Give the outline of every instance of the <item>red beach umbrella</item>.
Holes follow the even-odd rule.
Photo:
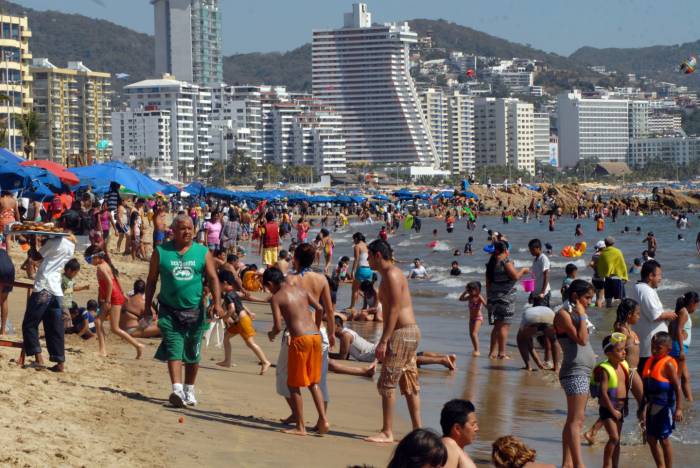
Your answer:
[[[64,183],[71,186],[79,184],[80,180],[77,175],[69,171],[61,164],[47,160],[29,160],[21,163],[22,166],[32,166],[42,168],[55,175]]]

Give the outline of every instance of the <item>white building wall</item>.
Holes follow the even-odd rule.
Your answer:
[[[550,140],[550,117],[548,113],[535,113],[533,118],[534,122],[534,158],[537,163],[548,163],[550,159],[550,150],[549,146]]]
[[[150,161],[149,175],[156,178],[174,178],[172,159],[170,130],[171,118],[169,111],[121,111],[112,113],[113,143],[112,154],[114,159],[120,160],[129,163],[133,163],[138,160],[146,160]]]
[[[428,165],[433,166],[438,163],[435,147],[420,107],[416,90],[410,74],[410,46],[417,43],[417,36],[406,23],[400,24],[371,25],[369,13],[365,8],[363,15],[346,15],[345,28],[314,31],[312,45],[312,68],[313,94],[342,115],[348,161],[369,161],[378,163]],[[362,12],[363,4],[358,4],[358,12]]]
[[[629,101],[601,98],[595,99],[582,97],[580,92],[564,93],[559,95],[557,101],[560,151],[560,167],[574,167],[580,159],[586,159],[597,158],[601,161],[616,162],[626,162],[629,144]]]

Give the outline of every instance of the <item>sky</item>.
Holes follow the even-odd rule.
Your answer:
[[[598,47],[636,47],[677,44],[700,40],[700,28],[694,18],[700,17],[700,1],[696,0],[367,0],[374,22],[398,21],[417,18],[444,19],[506,39],[567,56],[584,45]],[[343,12],[351,10],[352,0],[220,0],[223,22],[223,45],[225,54],[252,52],[287,51],[311,41],[311,30],[342,26]],[[146,33],[153,34],[153,10],[149,0],[13,0],[17,4],[40,10],[50,9],[104,19]]]

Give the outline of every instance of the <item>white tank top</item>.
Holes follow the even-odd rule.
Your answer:
[[[368,256],[368,250],[364,250],[360,252],[359,261],[359,267],[369,267]]]
[[[343,332],[344,333],[350,334],[353,338],[349,351],[350,356],[354,359],[361,362],[372,362],[375,357],[375,353],[376,345],[368,341],[362,337],[355,331],[344,327]]]

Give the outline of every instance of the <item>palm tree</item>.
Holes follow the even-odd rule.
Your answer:
[[[34,149],[34,145],[40,134],[40,125],[38,115],[32,110],[27,113],[21,114],[16,114],[14,118],[18,125],[24,142],[24,146],[23,150],[25,154],[26,159],[30,160]]]
[[[145,173],[149,171],[152,167],[153,165],[153,158],[147,158],[149,157],[145,158],[141,158],[137,159],[133,162],[133,167],[137,169],[140,172]]]
[[[179,172],[178,170],[180,177],[181,177],[183,182],[187,182],[187,181],[189,174],[188,167],[185,161],[182,161],[182,162],[183,163],[178,165]]]

